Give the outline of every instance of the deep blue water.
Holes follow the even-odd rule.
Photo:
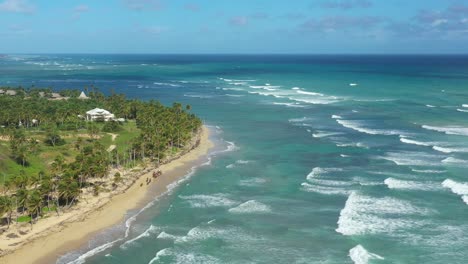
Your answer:
[[[127,222],[128,226],[116,226],[90,241],[89,246],[61,257],[57,263],[225,263],[465,263],[468,258],[468,178],[468,56],[337,56],[279,55],[273,56],[201,55],[10,55],[0,59],[0,83],[5,85],[84,89],[93,85],[106,93],[114,90],[135,98],[156,99],[168,104],[176,101],[192,105],[193,109],[210,127],[221,152],[212,153],[211,162],[198,168],[168,194]],[[129,212],[129,218],[138,212]]]

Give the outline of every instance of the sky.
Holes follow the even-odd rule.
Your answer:
[[[421,54],[468,53],[468,0],[253,0],[45,0],[0,0],[0,53],[206,53],[229,53],[256,54],[261,53],[326,54]]]

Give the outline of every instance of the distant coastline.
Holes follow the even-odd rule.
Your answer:
[[[74,209],[59,216],[51,216],[46,219],[41,219],[34,225],[34,229],[26,236],[14,239],[2,239],[0,246],[2,250],[0,260],[4,263],[49,263],[56,260],[57,253],[63,253],[77,248],[91,236],[97,232],[122,221],[125,214],[128,210],[139,207],[140,203],[144,201],[147,192],[151,187],[156,189],[156,195],[161,195],[167,190],[167,186],[175,182],[185,175],[186,171],[180,170],[184,165],[192,163],[207,155],[209,151],[214,145],[209,139],[209,130],[204,125],[192,140],[190,145],[183,151],[167,161],[159,167],[146,167],[137,172],[128,172],[132,181],[124,185],[120,188],[110,193],[105,193],[86,203],[77,204]],[[146,184],[148,178],[151,178],[155,168],[162,171],[162,175],[150,184]],[[171,177],[164,176],[171,173]]]

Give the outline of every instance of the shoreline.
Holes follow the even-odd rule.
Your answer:
[[[4,251],[0,257],[0,263],[54,263],[59,256],[78,248],[85,244],[88,240],[102,230],[120,223],[124,220],[125,214],[130,210],[138,208],[148,199],[147,195],[151,192],[153,198],[163,195],[167,190],[168,186],[184,177],[187,171],[182,169],[207,155],[214,145],[209,139],[210,131],[204,125],[199,135],[200,143],[186,153],[182,152],[180,156],[162,165],[157,169],[162,171],[163,175],[148,185],[145,180],[152,177],[152,171],[156,168],[145,168],[131,184],[116,194],[109,194],[105,197],[96,197],[95,201],[84,201],[76,208],[59,216],[52,216],[45,220],[41,219],[33,228],[29,235],[18,242],[6,240],[0,242],[0,248]]]

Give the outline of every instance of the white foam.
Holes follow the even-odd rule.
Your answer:
[[[454,126],[441,127],[424,125],[421,127],[428,130],[431,130],[444,133],[450,135],[457,135],[468,136],[468,128],[464,127]]]
[[[359,142],[357,143],[345,143],[335,144],[339,147],[355,147],[368,149],[369,147],[363,143]]]
[[[368,252],[363,246],[359,245],[356,246],[349,251],[349,255],[352,261],[356,264],[367,264],[372,260],[376,259],[381,260],[385,259],[384,258],[376,254]]]
[[[192,208],[198,208],[221,207],[230,207],[235,205],[239,203],[229,198],[226,195],[222,194],[214,194],[210,195],[200,194],[196,194],[198,195],[182,196],[178,196],[189,203]]]
[[[294,87],[290,89],[294,90],[300,90],[302,88],[296,87]]]
[[[444,163],[449,164],[453,164],[466,165],[468,162],[464,160],[459,159],[451,157],[449,157],[441,161]]]
[[[311,172],[308,174],[306,178],[310,181],[312,179],[316,177],[318,177],[324,174],[327,174],[331,172],[339,172],[343,170],[339,168],[328,168],[314,167]]]
[[[446,153],[463,152],[468,152],[468,148],[457,148],[449,147],[433,146],[433,149],[440,152]]]
[[[446,179],[443,183],[442,181],[442,186],[446,188],[450,188],[451,189],[453,193],[460,195],[468,195],[468,183],[461,183],[454,181],[450,179]]]
[[[85,253],[81,255],[76,259],[67,263],[68,264],[82,264],[86,262],[86,259],[97,254],[106,250],[112,247],[115,243],[120,241],[124,239],[121,238],[108,243],[107,243],[88,251]]]
[[[457,111],[462,112],[463,112],[467,113],[468,111],[468,110],[464,109],[457,109]]]
[[[271,212],[271,208],[269,206],[259,202],[255,200],[250,200],[244,203],[243,203],[236,207],[229,209],[228,211],[232,213],[239,214],[260,213],[266,213]]]
[[[434,174],[439,174],[447,172],[448,171],[442,170],[424,170],[412,169],[412,171],[421,173]]]
[[[310,184],[305,182],[300,185],[302,186],[304,191],[318,193],[326,195],[343,195],[345,196],[350,194],[352,190],[349,190],[335,186],[336,187],[330,186],[322,186]]]
[[[463,104],[462,107],[468,108],[468,104]]]
[[[429,143],[417,141],[415,140],[409,139],[405,137],[400,136],[400,141],[403,143],[407,144],[411,144],[421,146],[432,146]]]
[[[358,84],[356,83],[350,83],[349,86],[358,86]]]
[[[446,179],[442,184],[443,187],[451,189],[452,192],[458,195],[460,195],[464,203],[468,204],[468,183],[462,183],[456,182],[450,179]]]
[[[189,252],[181,252],[174,249],[169,248],[165,248],[165,249],[158,251],[156,255],[148,264],[153,264],[161,261],[167,258],[171,259],[170,263],[180,264],[191,263],[215,264],[222,263],[217,258],[207,255]]]
[[[424,183],[415,181],[401,180],[393,178],[388,178],[384,180],[384,182],[388,187],[390,189],[411,190],[421,190],[426,191],[433,190],[437,189],[437,186],[433,184],[428,183]]]
[[[151,236],[153,234],[157,231],[160,230],[155,226],[151,225],[150,227],[141,234],[134,238],[127,241],[119,247],[122,249],[126,249],[137,241],[142,238]]]
[[[431,108],[435,108],[435,106],[433,105],[427,104],[426,107]]]
[[[395,130],[388,130],[376,129],[366,128],[365,125],[364,121],[356,120],[348,120],[336,119],[336,121],[344,127],[363,133],[374,135],[399,135],[404,134],[403,132]]]
[[[342,117],[338,115],[332,115],[331,118],[334,119],[342,119]]]
[[[324,96],[323,94],[314,92],[309,92],[300,90],[296,90],[296,93],[301,94],[307,95],[318,96]]]
[[[305,106],[298,103],[287,103],[277,102],[273,102],[274,105],[281,105],[289,107],[301,108],[305,107]]]
[[[413,227],[421,223],[407,218],[416,215],[426,215],[432,211],[417,207],[406,201],[388,197],[381,198],[362,195],[356,192],[352,192],[349,196],[344,208],[341,210],[336,231],[344,235],[354,235],[375,234],[382,233],[395,234],[400,231],[404,233],[404,229]],[[397,216],[399,217],[388,217],[388,215]]]
[[[391,161],[397,165],[402,166],[406,166],[410,165],[417,166],[436,166],[440,165],[440,160],[441,156],[426,153],[422,152],[417,152],[404,151],[400,152],[390,152],[381,158]]]
[[[339,135],[343,133],[335,132],[318,131],[317,132],[312,134],[313,137],[316,138],[320,138],[327,137],[337,135]]]
[[[254,187],[255,186],[259,186],[267,182],[267,180],[263,178],[250,178],[252,179],[241,180],[239,183],[239,185],[244,186]]]

